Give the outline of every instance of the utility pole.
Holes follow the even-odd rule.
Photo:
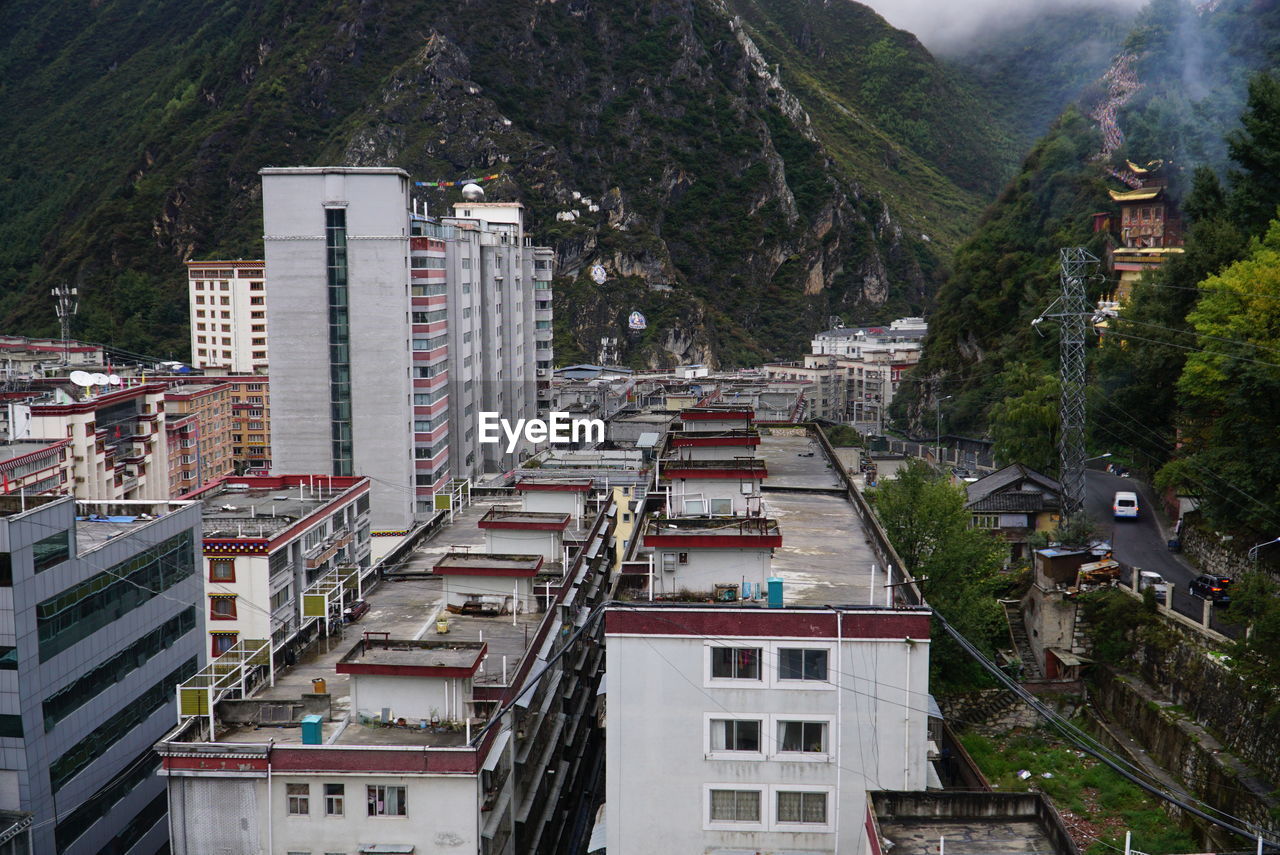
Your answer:
[[[61,337],[63,345],[63,365],[69,364],[69,343],[71,322],[78,310],[78,288],[69,287],[64,283],[50,291],[55,298],[55,309],[60,323]]]
[[[1060,249],[1060,269],[1061,295],[1032,324],[1036,325],[1048,317],[1060,323],[1060,425],[1058,445],[1062,491],[1062,517],[1064,522],[1083,508],[1085,490],[1085,453],[1084,440],[1086,420],[1085,385],[1086,376],[1085,347],[1086,319],[1091,318],[1094,312],[1087,302],[1084,285],[1086,277],[1099,260],[1082,247]]]

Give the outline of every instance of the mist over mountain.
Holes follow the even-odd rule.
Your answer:
[[[1146,0],[958,0],[867,0],[867,4],[881,14],[891,25],[914,33],[934,54],[947,56],[971,51],[975,44],[982,45],[1047,16],[1060,16],[1063,12],[1098,11],[1130,16],[1145,5]],[[1059,34],[1062,47],[1069,50],[1074,41],[1092,35],[1085,29],[1063,29]]]

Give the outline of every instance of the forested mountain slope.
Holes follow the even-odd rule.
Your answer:
[[[921,308],[955,247],[1008,169],[1015,153],[987,106],[913,40],[858,4],[792,0],[563,0],[372,0],[314,3],[291,0],[106,0],[87,6],[14,0],[0,42],[0,106],[7,132],[0,144],[0,314],[7,332],[48,333],[55,329],[47,288],[61,280],[80,285],[84,299],[75,335],[157,355],[183,355],[186,349],[184,259],[261,254],[258,169],[265,165],[335,163],[399,165],[425,181],[499,172],[489,198],[522,200],[529,209],[532,234],[558,249],[557,344],[561,358],[593,357],[598,336],[618,333],[633,308],[649,315],[649,329],[639,337],[622,336],[625,357],[637,364],[668,364],[677,360],[743,362],[795,354],[831,313],[857,321]],[[581,275],[595,260],[606,264],[612,281],[600,290]],[[422,191],[434,213],[455,201],[444,191]],[[571,223],[554,216],[569,209],[581,215]],[[591,213],[574,192],[600,206]]]

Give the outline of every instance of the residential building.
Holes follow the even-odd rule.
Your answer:
[[[534,451],[525,445],[508,454],[504,444],[481,444],[478,426],[481,413],[492,412],[512,423],[538,414],[537,361],[551,362],[549,300],[534,298],[550,280],[549,251],[534,248],[525,236],[522,205],[473,198],[455,205],[454,216],[435,221],[414,209],[407,172],[391,168],[308,168],[262,169],[266,263],[272,294],[269,312],[278,354],[271,372],[276,378],[276,414],[298,426],[272,454],[275,470],[362,474],[371,477],[373,514],[379,529],[404,529],[436,512],[435,496],[448,493],[450,481],[507,471]],[[315,337],[314,329],[327,329],[328,337]]]
[[[206,379],[213,382],[225,383],[230,387],[231,411],[231,456],[237,474],[264,475],[271,469],[271,410],[269,377],[263,374],[208,377]]]
[[[1062,487],[1057,481],[1021,464],[1012,464],[966,485],[966,509],[971,515],[971,527],[990,531],[1009,544],[1008,562],[1029,560],[1028,539],[1034,532],[1051,530],[1059,524]]]
[[[0,335],[0,361],[4,365],[3,375],[5,379],[39,377],[69,369],[99,368],[107,364],[105,353],[102,346],[80,341],[5,335]]]
[[[173,702],[177,685],[197,671],[203,660],[203,614],[196,608],[201,586],[195,574],[200,521],[195,503],[135,501],[79,502],[68,496],[0,496],[0,547],[5,595],[0,611],[0,749],[0,810],[31,812],[32,852],[157,852],[165,845],[167,804],[164,781],[154,774],[159,762],[150,746],[176,722]]]
[[[848,371],[832,356],[817,354],[806,354],[802,362],[776,363],[766,363],[762,368],[765,377],[771,380],[788,380],[805,382],[811,386],[805,390],[804,410],[800,418],[843,422],[846,417],[846,401],[848,390]]]
[[[329,632],[329,622],[342,620],[344,610],[360,597],[371,575],[369,504],[370,481],[362,477],[319,475],[276,475],[225,478],[187,497],[201,502],[203,525],[203,607],[208,623],[208,648],[212,657],[221,655],[243,639],[270,639],[273,660],[281,661],[313,639]]]
[[[274,471],[368,476],[372,483],[371,499],[374,524],[381,529],[405,529],[433,512],[433,488],[447,478],[447,411],[419,418],[415,404],[418,380],[430,380],[447,370],[447,320],[429,319],[440,307],[429,299],[430,286],[411,276],[409,174],[398,168],[299,167],[262,169],[265,267],[272,291],[268,320],[274,345],[272,405],[276,421],[290,424],[287,434],[277,434],[271,450]],[[426,453],[429,469],[419,472],[417,454]]]
[[[817,334],[811,343],[814,353],[836,356],[835,364],[845,370],[848,379],[847,406],[849,418],[856,422],[883,424],[885,413],[892,401],[906,372],[921,359],[922,342],[928,328],[921,318],[904,318],[893,321],[888,327],[838,328]]]
[[[170,480],[164,402],[167,384],[156,381],[143,382],[130,380],[129,385],[111,386],[99,393],[79,387],[57,387],[49,394],[30,401],[30,424],[27,436],[31,439],[70,440],[71,480],[67,491],[85,500],[138,499],[161,500],[169,498]]]
[[[536,450],[524,443],[508,454],[505,444],[479,444],[478,422],[480,412],[496,413],[510,423],[537,417],[540,403],[550,401],[551,347],[550,249],[533,247],[525,234],[523,206],[518,202],[484,202],[482,191],[474,187],[469,195],[478,197],[453,204],[453,216],[442,219],[449,262],[449,395],[454,438],[454,477],[478,479],[483,473],[509,472]],[[540,394],[538,382],[547,384]]]
[[[935,780],[928,759],[927,707],[930,622],[928,610],[846,606],[769,608],[678,603],[610,605],[605,617],[608,712],[606,723],[606,836],[609,855],[647,855],[654,852],[868,852],[868,789],[923,790]]]
[[[265,372],[268,366],[266,280],[263,260],[235,260],[231,261],[187,261],[192,366],[211,372],[242,374]]]
[[[166,418],[165,425],[169,464],[170,496],[176,498],[234,472],[235,462],[232,453],[232,410],[231,383],[212,382],[183,384],[169,387],[164,396]]]
[[[588,830],[571,819],[583,814],[604,761],[596,712],[604,624],[592,615],[610,590],[611,506],[606,502],[589,521],[568,565],[515,556],[479,555],[485,533],[475,525],[493,505],[461,506],[424,548],[393,570],[395,582],[367,593],[370,609],[347,640],[317,647],[289,673],[287,684],[258,666],[262,641],[243,640],[207,672],[180,688],[185,720],[156,746],[169,782],[171,846],[175,855],[214,852],[453,852],[480,855],[539,855],[580,851]],[[437,580],[422,578],[436,566],[445,569],[447,596]],[[217,667],[236,675],[217,688],[209,680]]]
[[[69,494],[74,480],[71,449],[72,440],[68,438],[59,440],[31,440],[11,442],[0,447],[0,494],[36,495],[49,494]]]

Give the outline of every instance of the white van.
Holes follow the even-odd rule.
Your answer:
[[[1168,605],[1168,585],[1166,581],[1159,573],[1152,571],[1139,571],[1138,590],[1140,592],[1149,587],[1154,589],[1155,595],[1158,601],[1164,604]]]
[[[1139,517],[1139,503],[1137,493],[1125,491],[1115,493],[1113,501],[1113,514],[1116,519],[1135,518]]]

